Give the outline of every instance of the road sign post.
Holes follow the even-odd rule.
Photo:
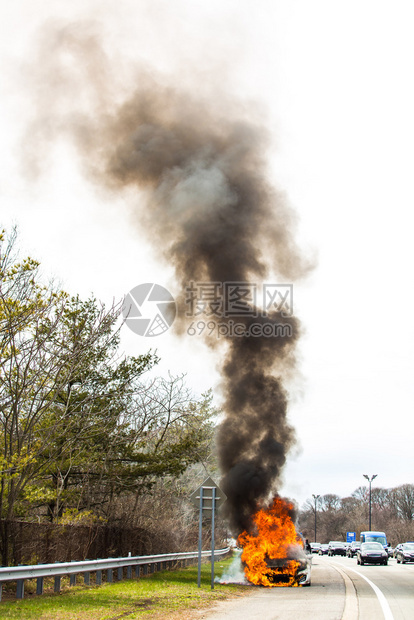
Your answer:
[[[224,494],[210,477],[190,496],[191,501],[199,510],[199,530],[198,553],[198,578],[197,583],[199,588],[201,585],[201,560],[202,538],[202,522],[203,516],[211,516],[211,589],[214,589],[214,560],[215,538],[215,515],[216,509],[223,504],[226,498]]]
[[[201,563],[202,541],[202,520],[203,498],[203,487],[200,487],[199,496],[200,494],[199,507],[199,529],[198,552],[198,586],[200,589],[201,581]]]
[[[211,521],[212,525],[211,534],[211,589],[214,589],[214,568],[215,568],[214,564],[215,560],[214,561],[215,538],[214,532],[215,522],[215,512],[216,492],[216,488],[212,488],[212,512]]]

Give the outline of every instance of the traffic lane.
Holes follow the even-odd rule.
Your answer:
[[[372,601],[372,595],[369,591],[370,586],[358,574],[363,575],[371,581],[378,587],[385,597],[394,620],[412,620],[414,616],[414,599],[413,595],[414,583],[414,564],[397,564],[395,559],[390,558],[387,566],[366,565],[362,566],[356,564],[356,559],[345,558],[336,556],[328,559],[334,564],[340,565],[341,569],[347,573],[353,582],[357,592],[361,619],[369,618],[370,608]],[[377,617],[382,618],[383,612]]]
[[[324,562],[320,562],[318,558],[314,558],[312,568],[312,585],[308,587],[281,587],[267,588],[251,586],[252,594],[239,599],[224,601],[218,604],[214,610],[195,614],[194,618],[206,620],[238,620],[242,618],[248,620],[296,620],[314,618],[321,620],[342,620],[345,603],[345,586],[343,578],[335,568]]]
[[[351,580],[357,601],[358,612],[356,617],[360,620],[383,619],[391,620],[389,606],[388,602],[384,599],[385,595],[379,586],[374,582],[373,577],[372,570],[387,569],[386,565],[381,567],[373,566],[361,567],[369,569],[367,575],[363,575],[364,571],[360,571],[360,566],[357,566],[356,559],[354,560],[337,556],[333,558],[326,558],[325,562],[329,564],[346,575],[344,576]],[[379,587],[379,591],[375,589]]]

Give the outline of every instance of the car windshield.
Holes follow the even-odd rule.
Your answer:
[[[370,535],[372,536],[366,536],[365,538],[365,542],[377,542],[383,544],[381,545],[386,545],[386,538],[383,536],[374,536]]]
[[[368,542],[370,543],[365,543],[361,545],[361,550],[378,550],[376,551],[383,550],[383,549],[382,545],[380,543],[372,542]]]
[[[404,549],[407,550],[414,551],[414,543],[408,543],[403,545]]]

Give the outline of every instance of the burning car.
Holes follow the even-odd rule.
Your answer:
[[[297,549],[299,553],[296,560],[280,559],[267,559],[266,562],[268,569],[266,576],[271,585],[286,586],[311,586],[311,576],[312,556],[308,554],[301,554],[301,546]],[[292,571],[292,562],[295,565]]]
[[[238,544],[243,550],[241,558],[244,566],[245,577],[250,583],[267,587],[286,586],[309,586],[311,582],[311,575],[312,555],[305,552],[303,539],[296,531],[292,518],[294,509],[293,504],[277,496],[269,508],[258,510],[253,517],[254,529],[252,533],[245,531],[238,538]]]

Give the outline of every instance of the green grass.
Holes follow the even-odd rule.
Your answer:
[[[211,564],[202,564],[201,588],[197,588],[197,566],[174,571],[163,571],[149,576],[98,586],[77,586],[70,588],[65,587],[60,594],[28,595],[24,600],[4,602],[0,603],[0,618],[22,620],[94,620],[175,619],[185,620],[192,617],[192,611],[209,607],[217,601],[230,597],[246,595],[249,588],[232,584],[224,585],[215,583],[214,590],[211,590]],[[219,577],[230,564],[231,559],[216,562],[215,573]]]

